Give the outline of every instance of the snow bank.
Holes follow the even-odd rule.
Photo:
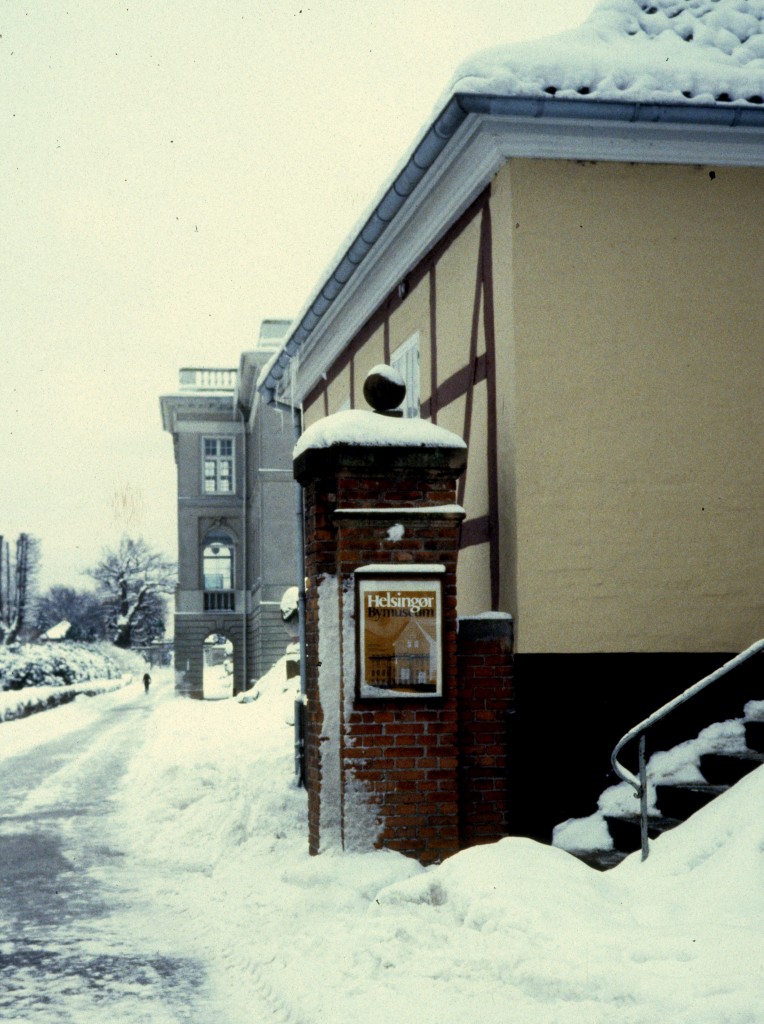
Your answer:
[[[136,673],[145,671],[145,663],[140,655],[133,651],[120,649],[106,642],[92,643],[66,641],[54,644],[26,644],[5,648],[0,646],[0,690],[19,690],[30,687],[64,685],[87,680],[118,678],[126,672]]]
[[[147,665],[136,652],[120,650],[107,643],[92,644],[77,642],[63,642],[50,646],[30,644],[11,648],[0,648],[0,723],[27,717],[35,713],[69,704],[79,696],[94,696],[112,692],[128,685]]]
[[[93,697],[119,690],[134,681],[133,675],[125,674],[115,679],[92,680],[88,682],[66,686],[56,685],[52,686],[38,685],[18,691],[0,691],[0,724],[69,703],[81,696]]]
[[[290,729],[295,684],[286,685],[283,664],[282,671],[265,677],[246,696],[246,703],[235,699],[211,701],[179,700],[164,703],[157,708],[148,729],[146,745],[134,761],[124,782],[125,808],[131,834],[143,858],[164,860],[171,851],[182,868],[212,872],[224,858],[232,858],[241,847],[272,849],[275,834],[300,829],[303,819],[304,792],[290,789]],[[133,793],[147,794],[148,800],[132,803]]]
[[[469,850],[430,870],[390,852],[307,854],[306,794],[293,786],[292,709],[297,686],[286,682],[284,660],[258,684],[251,703],[172,701],[160,703],[151,721],[146,746],[137,754],[122,795],[122,820],[135,857],[169,867],[177,908],[174,927],[192,931],[224,988],[240,1001],[243,1016],[255,993],[266,997],[278,1019],[354,1024],[416,1019],[423,1024],[463,1024],[465,1019],[518,1024],[708,1024],[758,1022],[764,1000],[760,955],[764,933],[764,815],[751,812],[764,802],[764,770],[759,770],[683,826],[658,840],[646,865],[631,857],[612,872],[598,874],[563,851],[519,838]]]

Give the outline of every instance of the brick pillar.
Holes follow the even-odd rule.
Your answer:
[[[514,707],[513,676],[513,624],[510,616],[497,614],[460,619],[458,636],[460,784],[460,846],[465,847],[496,840],[511,832],[511,812],[508,774],[510,750],[510,722]]]
[[[459,754],[456,595],[456,563],[462,510],[455,505],[456,481],[466,462],[466,449],[461,439],[435,426],[353,411],[337,414],[307,430],[296,450],[294,474],[304,487],[306,543],[306,664],[307,688],[306,773],[308,791],[310,852],[314,854],[332,847],[347,849],[391,848],[429,863],[439,860],[459,849]],[[356,684],[356,570],[382,566],[402,575],[427,572],[442,581],[442,696],[360,698]]]

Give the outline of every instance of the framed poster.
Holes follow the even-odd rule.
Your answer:
[[[376,573],[371,577],[356,576],[358,696],[362,698],[379,698],[411,699],[441,697],[443,692],[442,651],[442,579],[438,577]]]

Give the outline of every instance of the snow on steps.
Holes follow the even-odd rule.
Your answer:
[[[764,765],[764,701],[749,701],[744,707],[744,717],[716,723],[705,729],[694,739],[653,755],[648,764],[649,809],[648,834],[651,840],[657,839],[665,832],[680,825],[696,812],[750,773]],[[603,870],[611,868],[640,848],[640,820],[633,789],[624,782],[605,791],[600,798],[597,812],[586,819],[570,819],[555,828],[553,842],[593,867]]]

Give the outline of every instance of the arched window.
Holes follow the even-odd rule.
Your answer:
[[[205,591],[220,590],[233,590],[234,586],[233,568],[234,556],[234,544],[232,538],[226,533],[217,531],[207,535],[203,550],[203,585]]]

